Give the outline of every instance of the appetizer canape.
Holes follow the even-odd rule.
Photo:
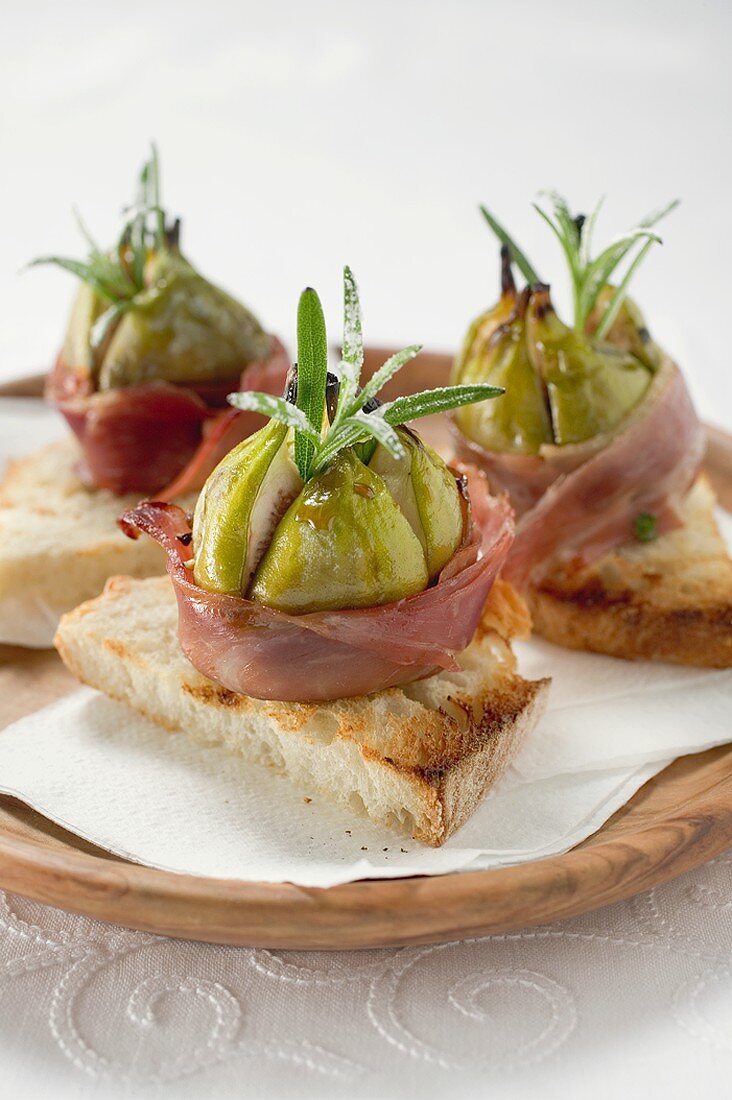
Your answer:
[[[264,423],[261,415],[230,409],[225,395],[242,387],[281,393],[289,363],[280,342],[266,333],[248,308],[201,276],[180,251],[180,220],[169,221],[161,205],[157,156],[155,150],[141,172],[139,191],[115,247],[103,252],[82,225],[90,251],[85,261],[45,256],[34,263],[52,263],[74,274],[80,281],[60,354],[47,382],[47,396],[65,417],[75,435],[14,464],[0,488],[0,641],[49,647],[60,614],[100,591],[108,575],[122,571],[144,576],[163,572],[163,559],[157,548],[136,546],[121,537],[114,520],[142,495],[180,496],[198,489],[221,456]]]
[[[355,282],[346,268],[344,354],[337,374],[328,374],[325,326],[318,296],[308,288],[301,297],[298,318],[298,359],[282,398],[250,392],[230,396],[234,406],[270,415],[270,423],[231,451],[210,475],[192,516],[170,502],[146,502],[125,514],[120,523],[132,537],[143,531],[165,546],[170,580],[112,579],[103,594],[63,618],[55,641],[63,659],[77,678],[127,703],[166,727],[183,729],[204,743],[222,743],[252,761],[274,766],[309,791],[316,791],[438,846],[471,814],[541,710],[549,682],[527,682],[518,675],[509,640],[529,627],[525,607],[512,588],[497,578],[514,536],[509,502],[489,496],[483,475],[452,469],[404,422],[501,394],[491,385],[473,384],[414,394],[381,405],[377,395],[389,378],[420,349],[412,347],[390,358],[361,389],[361,325]]]
[[[705,438],[680,369],[651,337],[640,309],[627,295],[629,280],[657,237],[653,228],[677,203],[652,214],[593,257],[591,237],[597,214],[573,217],[561,196],[550,194],[551,212],[536,206],[558,238],[569,266],[574,302],[573,326],[564,325],[555,311],[549,291],[521,250],[487,209],[482,211],[502,243],[501,296],[497,305],[474,321],[454,365],[453,380],[460,383],[491,382],[507,389],[501,400],[456,410],[456,454],[487,472],[493,490],[507,492],[519,516],[517,532],[504,575],[525,593],[536,631],[558,644],[633,659],[658,659],[721,668],[732,664],[732,563],[713,516],[714,494],[700,470]],[[514,262],[528,283],[520,292],[513,279]],[[631,261],[616,286],[610,282],[625,257]]]

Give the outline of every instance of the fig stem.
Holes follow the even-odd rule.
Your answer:
[[[517,290],[512,270],[512,255],[510,246],[504,242],[500,247],[501,267],[501,291],[502,297],[507,297],[516,298]]]

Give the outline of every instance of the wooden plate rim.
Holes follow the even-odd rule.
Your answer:
[[[74,848],[48,848],[42,841],[0,831],[0,886],[26,897],[95,918],[162,935],[227,944],[308,950],[354,949],[437,942],[502,932],[565,918],[621,900],[682,873],[723,852],[732,842],[732,746],[685,758],[689,765],[714,758],[706,789],[673,808],[674,812],[602,841],[602,832],[568,853],[509,867],[436,876],[361,881],[328,888],[306,888],[291,884],[225,880],[163,871]],[[709,456],[726,483],[720,497],[729,508],[732,485],[732,436],[718,428],[708,426]],[[0,395],[36,395],[36,379],[0,387]],[[441,372],[448,356],[431,355],[433,367]]]
[[[732,841],[732,750],[730,746],[713,765],[713,779],[702,793],[679,805],[672,814],[620,835],[544,859],[501,868],[434,876],[359,881],[325,889],[288,884],[218,879],[169,872],[99,856],[73,848],[55,851],[34,840],[0,834],[0,878],[5,888],[36,900],[92,917],[159,934],[218,943],[306,950],[354,949],[436,942],[502,932],[521,927],[562,919],[619,901],[683,873],[723,852]]]

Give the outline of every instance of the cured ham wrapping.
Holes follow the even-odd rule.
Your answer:
[[[47,386],[47,396],[61,411],[83,447],[79,473],[83,481],[91,487],[108,489],[115,493],[181,493],[199,489],[222,456],[266,421],[255,414],[227,409],[226,395],[236,389],[256,389],[278,394],[283,390],[290,361],[280,341],[273,339],[273,351],[267,360],[248,364],[239,378],[197,385],[153,381],[95,393],[88,373],[76,371],[59,358]]]
[[[480,466],[488,475],[492,489],[507,491],[520,517],[504,576],[521,589],[560,559],[584,565],[632,539],[634,519],[643,512],[655,515],[658,533],[678,525],[674,507],[691,486],[699,470],[704,450],[704,435],[681,372],[672,361],[665,359],[643,399],[614,434],[596,436],[588,442],[561,447],[545,445],[538,456],[490,453],[460,436],[455,447],[460,458]]]
[[[492,584],[504,563],[513,538],[513,513],[506,499],[490,498],[484,478],[475,472],[469,477],[473,522],[464,543],[444,569],[433,586],[413,596],[378,607],[290,615],[245,598],[209,592],[195,584],[188,563],[192,555],[190,519],[179,507],[162,502],[146,502],[123,516],[119,525],[134,538],[141,530],[162,544],[168,554],[168,569],[177,598],[179,613],[179,640],[184,653],[200,672],[230,690],[258,698],[288,701],[324,701],[379,691],[426,677],[443,669],[456,669],[455,656],[470,644]]]

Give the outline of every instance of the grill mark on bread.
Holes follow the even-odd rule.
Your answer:
[[[238,708],[244,710],[251,708],[251,702],[248,697],[241,695],[219,685],[212,683],[191,684],[184,682],[180,685],[184,692],[193,698],[208,705],[218,705],[230,708]]]

